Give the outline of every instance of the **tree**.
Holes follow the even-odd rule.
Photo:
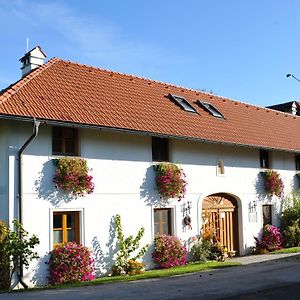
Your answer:
[[[33,250],[36,245],[39,244],[39,238],[35,235],[29,236],[28,232],[24,230],[23,225],[16,220],[14,220],[13,223],[14,227],[14,231],[10,230],[4,223],[0,223],[0,289],[9,289],[11,285],[12,276],[16,271],[21,262],[27,269],[29,266],[30,261],[39,257],[37,253]]]

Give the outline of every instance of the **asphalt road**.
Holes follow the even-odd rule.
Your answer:
[[[50,290],[20,292],[5,294],[0,294],[0,300],[27,300],[25,299],[36,300],[60,299],[64,300],[101,299],[140,299],[144,300],[157,299],[236,299],[241,299],[245,300],[256,299],[300,299],[300,263],[299,256],[286,258],[243,266],[214,270],[215,271],[202,272],[160,279],[153,279],[130,282],[104,284],[96,286],[87,287]]]

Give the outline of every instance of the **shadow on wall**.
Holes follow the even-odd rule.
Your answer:
[[[92,240],[93,255],[95,260],[96,276],[97,277],[107,274],[111,272],[111,269],[114,264],[114,256],[115,258],[117,252],[116,241],[116,228],[115,224],[114,217],[112,217],[110,222],[109,235],[109,239],[105,246],[106,246],[107,251],[104,253],[98,240],[96,236]]]
[[[33,270],[34,276],[33,274],[32,281],[35,286],[40,286],[48,284],[49,266],[48,261],[49,263],[50,255],[49,253],[38,260],[37,265]]]
[[[271,201],[272,199],[272,197],[265,192],[264,181],[265,181],[264,176],[260,173],[258,173],[255,183],[256,196],[258,200],[263,202],[264,201]]]
[[[147,168],[146,173],[141,186],[140,187],[140,196],[142,200],[143,198],[147,206],[159,206],[161,205],[163,201],[161,201],[160,196],[157,190],[156,191],[155,176],[155,172],[153,168],[153,166],[151,166]]]
[[[38,179],[35,182],[35,189],[38,195],[39,199],[45,200],[50,202],[53,206],[57,207],[61,205],[62,203],[66,203],[70,202],[75,199],[77,197],[71,194],[68,194],[59,189],[56,188],[53,182],[53,178],[55,171],[55,167],[53,163],[53,160],[50,160],[43,164],[43,168],[39,175]]]

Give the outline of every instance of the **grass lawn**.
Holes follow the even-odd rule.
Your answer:
[[[300,247],[292,247],[290,248],[285,248],[278,250],[276,250],[272,252],[269,253],[271,254],[278,254],[293,253],[300,253]]]
[[[242,264],[234,262],[222,262],[210,261],[212,262],[200,263],[192,263],[185,266],[174,267],[167,269],[151,270],[147,271],[143,274],[139,275],[127,276],[115,276],[101,277],[96,279],[92,281],[88,281],[75,283],[58,285],[54,286],[47,286],[43,287],[26,289],[10,291],[15,292],[21,291],[19,292],[38,290],[45,289],[67,288],[71,287],[90,286],[106,283],[118,282],[122,282],[146,279],[167,277],[170,276],[196,272],[215,269],[229,267],[238,266]]]

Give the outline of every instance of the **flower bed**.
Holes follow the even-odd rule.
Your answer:
[[[174,236],[163,235],[159,235],[155,237],[155,249],[152,256],[157,268],[161,269],[168,268],[181,265],[186,265],[187,261],[187,253],[186,246],[181,244],[180,240]]]
[[[90,251],[85,247],[72,242],[56,247],[51,253],[49,265],[49,283],[53,285],[67,283],[85,281],[89,281],[95,279],[94,261],[91,256]]]

